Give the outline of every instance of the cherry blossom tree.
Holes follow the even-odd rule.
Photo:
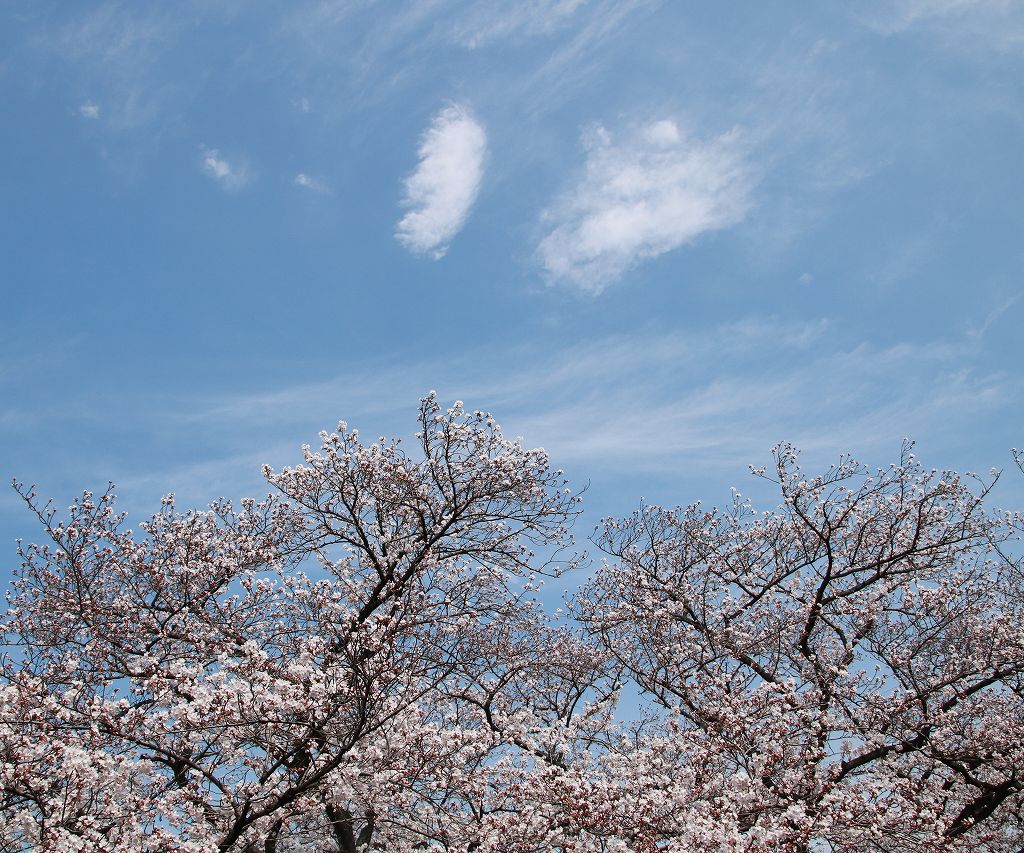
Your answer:
[[[206,511],[178,511],[171,497],[137,532],[127,529],[111,493],[83,495],[64,516],[19,485],[48,540],[24,547],[9,602],[0,667],[0,851],[450,851],[454,853],[680,853],[694,851],[975,851],[1007,853],[1024,849],[1024,572],[1019,555],[1024,519],[985,508],[994,481],[923,469],[906,446],[898,464],[872,473],[848,457],[821,476],[804,475],[792,447],[777,447],[774,468],[754,471],[780,489],[781,505],[761,514],[739,496],[726,509],[641,507],[632,517],[606,522],[596,541],[607,557],[571,600],[572,623],[547,615],[534,598],[538,574],[576,565],[568,529],[580,505],[544,452],[506,440],[489,414],[440,407],[433,394],[421,402],[415,452],[385,438],[368,444],[342,424],[294,467],[264,471],[274,491],[264,501],[216,502]]]
[[[530,548],[565,547],[578,500],[543,453],[506,440],[491,417],[456,406],[444,412],[432,395],[419,407],[418,455],[409,457],[398,442],[365,443],[343,424],[295,467],[264,472],[277,493],[261,502],[216,503],[206,512],[177,512],[172,498],[134,535],[114,508],[114,494],[84,495],[63,518],[28,489],[19,489],[48,534],[48,544],[24,546],[6,624],[7,644],[0,677],[0,836],[4,850],[185,850],[210,851],[470,849],[478,845],[490,810],[508,808],[509,779],[545,756],[543,731],[566,728],[600,674],[594,654],[567,630],[551,626],[523,589],[539,565]]]
[[[898,464],[872,474],[849,457],[820,477],[804,475],[791,446],[776,448],[774,470],[754,472],[777,483],[783,501],[777,509],[759,514],[738,496],[728,509],[643,507],[630,518],[606,523],[600,542],[610,559],[576,599],[576,612],[615,660],[620,673],[649,698],[651,712],[609,749],[582,786],[589,809],[576,809],[570,834],[590,833],[626,843],[624,850],[1020,851],[1024,846],[1024,568],[1012,548],[1021,531],[1021,516],[990,514],[983,505],[992,483],[922,468],[907,445]]]

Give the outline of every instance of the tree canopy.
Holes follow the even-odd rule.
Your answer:
[[[570,598],[568,619],[550,616],[534,595],[537,574],[585,570],[568,533],[581,501],[545,454],[505,438],[490,414],[440,406],[433,394],[421,401],[414,452],[384,438],[367,444],[343,423],[294,467],[264,472],[274,491],[267,498],[180,512],[172,497],[133,531],[108,492],[82,495],[65,514],[16,483],[46,534],[41,544],[24,545],[9,600],[0,678],[0,849],[7,851],[460,851],[653,853],[657,851],[1020,851],[1024,845],[1024,569],[1018,553],[1023,518],[986,505],[992,481],[924,468],[906,445],[897,463],[873,472],[847,456],[818,477],[803,473],[793,447],[778,446],[772,468],[754,470],[779,490],[779,506],[761,513],[739,497],[725,508],[641,506],[630,518],[607,520],[594,540],[606,556]],[[640,694],[639,712],[622,714],[620,696]]]

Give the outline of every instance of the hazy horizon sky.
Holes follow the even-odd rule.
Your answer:
[[[36,484],[60,505],[113,479],[134,522],[155,510],[161,495],[174,491],[184,505],[263,492],[259,466],[295,463],[301,446],[344,419],[367,435],[411,435],[418,398],[429,391],[493,413],[509,434],[546,448],[577,485],[589,484],[583,537],[601,514],[627,514],[639,502],[727,501],[730,486],[751,489],[746,465],[764,463],[779,440],[796,444],[813,470],[849,451],[872,466],[893,462],[906,435],[928,465],[984,471],[1011,465],[1009,447],[1024,445],[1020,330],[1024,309],[1024,4],[1001,0],[883,0],[789,4],[576,0],[244,3],[230,0],[145,4],[99,0],[9,0],[0,7],[0,165],[3,298],[0,431],[2,474]],[[37,531],[11,491],[0,498],[4,572],[15,568],[14,539]],[[1021,506],[1024,476],[1008,470],[996,498]]]

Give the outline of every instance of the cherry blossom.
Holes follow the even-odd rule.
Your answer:
[[[848,457],[820,477],[804,475],[790,446],[776,448],[774,471],[754,471],[778,484],[781,506],[760,514],[738,496],[726,510],[695,505],[671,510],[646,505],[629,519],[607,522],[600,543],[610,559],[576,599],[576,612],[614,659],[621,678],[630,680],[649,698],[652,712],[622,755],[648,782],[620,786],[601,819],[615,808],[627,814],[602,834],[634,839],[628,849],[800,850],[1019,850],[1024,837],[1021,818],[1024,757],[1024,576],[1020,560],[1008,556],[1020,529],[1019,517],[993,515],[983,505],[992,483],[922,468],[907,444],[897,465],[872,473]],[[714,819],[701,840],[694,812]],[[614,761],[594,778],[620,772]]]
[[[354,430],[322,434],[320,450],[305,449],[302,465],[266,474],[277,493],[260,502],[215,503],[206,511],[178,512],[171,498],[136,534],[125,528],[111,494],[82,496],[63,517],[22,488],[51,542],[26,547],[10,601],[0,697],[3,706],[0,823],[5,849],[100,850],[259,850],[468,849],[501,792],[509,754],[540,746],[532,731],[563,724],[600,675],[594,656],[569,631],[549,625],[540,608],[517,587],[545,564],[532,556],[530,546],[564,547],[578,502],[544,453],[505,439],[491,418],[456,406],[443,412],[432,395],[420,405],[419,456],[408,457],[397,442],[362,443]]]
[[[136,530],[128,529],[112,492],[85,494],[64,512],[17,485],[45,532],[45,542],[20,546],[21,565],[8,596],[0,681],[0,851],[450,851],[454,853],[641,853],[811,851],[1020,851],[1024,841],[1024,568],[1019,555],[1024,519],[986,506],[994,480],[923,468],[907,444],[897,464],[872,472],[849,457],[818,477],[803,473],[794,448],[779,445],[772,468],[753,471],[780,491],[779,506],[761,513],[737,494],[726,508],[641,506],[630,518],[607,520],[595,540],[606,556],[570,599],[568,617],[548,612],[535,597],[539,576],[583,568],[568,532],[581,504],[544,452],[506,439],[492,417],[456,404],[444,411],[433,394],[421,401],[414,449],[384,438],[368,443],[343,423],[293,466],[264,472],[273,490],[266,498],[181,512],[171,496]]]

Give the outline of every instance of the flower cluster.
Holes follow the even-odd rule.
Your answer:
[[[608,558],[571,600],[570,619],[549,617],[531,596],[537,574],[557,572],[579,501],[544,453],[505,439],[489,414],[439,406],[433,394],[421,402],[415,454],[384,438],[368,444],[343,423],[294,467],[264,472],[275,491],[265,499],[181,513],[170,496],[137,533],[126,528],[112,492],[84,495],[62,516],[28,489],[18,488],[46,532],[45,544],[26,545],[9,601],[0,671],[0,849],[65,851],[451,851],[455,853],[654,853],[658,851],[1015,851],[1021,849],[1024,776],[1024,572],[1014,549],[1024,528],[1019,516],[985,510],[988,483],[923,469],[906,448],[899,464],[872,474],[848,458],[820,478],[803,475],[792,447],[778,447],[772,478],[782,493],[778,509],[760,514],[738,497],[728,509],[643,507],[631,518],[607,522],[598,542]]]

